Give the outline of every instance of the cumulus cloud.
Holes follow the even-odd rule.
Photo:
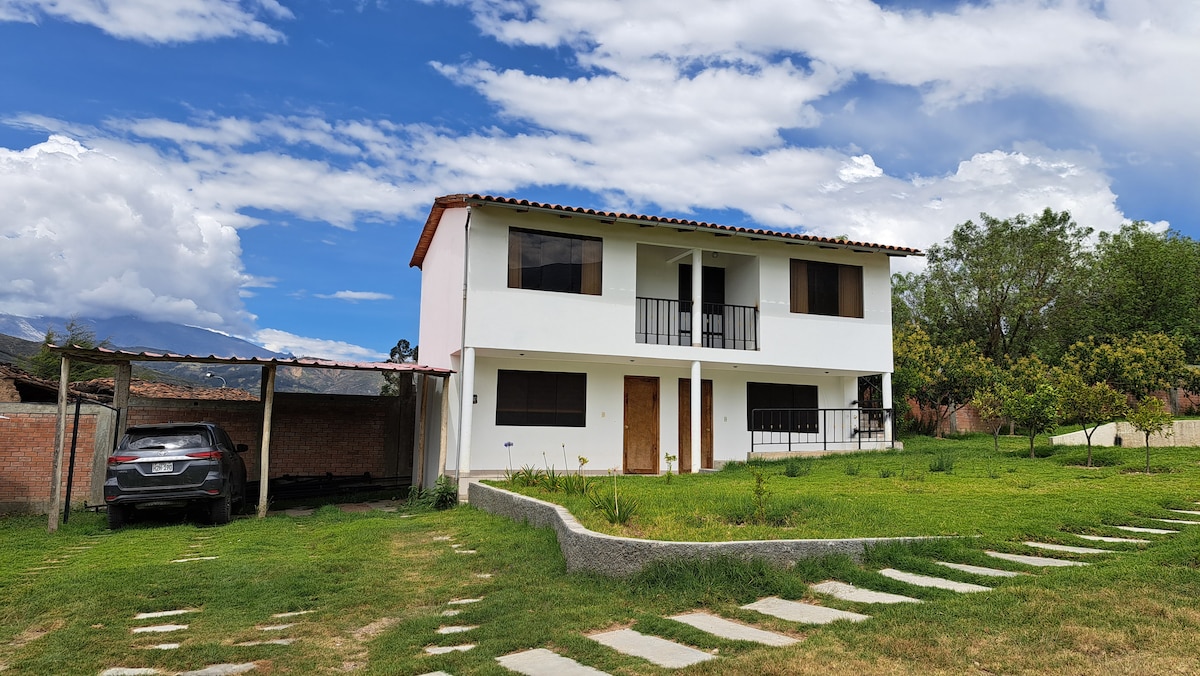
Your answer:
[[[292,12],[275,0],[172,0],[166,1],[126,0],[0,0],[0,21],[15,21],[37,23],[46,18],[91,25],[114,37],[149,43],[180,43],[242,36],[269,42],[278,42],[284,39],[283,34],[268,22],[294,18]]]
[[[389,355],[346,342],[318,339],[299,336],[278,329],[263,329],[254,333],[249,339],[275,352],[288,353],[301,357],[308,357],[341,361],[385,361]]]
[[[332,294],[315,294],[317,298],[328,299],[345,300],[353,302],[364,301],[391,300],[393,296],[389,294],[377,292],[342,290]]]

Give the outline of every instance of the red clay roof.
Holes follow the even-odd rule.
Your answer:
[[[443,213],[447,208],[459,208],[475,204],[494,204],[510,207],[544,210],[589,216],[602,220],[625,220],[667,227],[678,226],[723,233],[774,238],[849,248],[865,249],[900,256],[924,254],[918,249],[786,232],[722,225],[700,221],[642,214],[608,212],[585,208],[560,205],[505,197],[474,194],[456,194],[440,197],[435,200],[410,261],[410,267],[421,267]]]

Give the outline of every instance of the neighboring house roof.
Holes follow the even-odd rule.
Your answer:
[[[258,396],[243,389],[228,387],[203,387],[162,383],[133,379],[130,384],[130,396],[149,399],[180,399],[203,400],[258,401]],[[100,378],[71,384],[71,391],[86,395],[91,394],[105,401],[112,401],[114,386],[114,378]]]
[[[731,236],[736,235],[758,238],[811,243],[823,246],[884,253],[891,256],[925,255],[918,249],[794,233],[716,224],[699,221],[660,216],[598,211],[593,209],[567,206],[504,197],[475,194],[457,194],[436,198],[410,261],[410,267],[421,267],[444,211],[451,208],[460,208],[473,205],[492,204],[524,211],[535,210],[581,215],[607,223],[614,223],[618,220],[658,226],[710,231],[719,236]]]
[[[453,370],[409,363],[373,362],[349,362],[304,358],[295,358],[223,357],[212,355],[184,355],[171,353],[137,352],[104,348],[87,348],[76,345],[64,346],[49,345],[51,351],[92,363],[115,364],[134,362],[184,362],[235,365],[268,365],[324,368],[350,370],[413,372],[437,376],[449,376]]]

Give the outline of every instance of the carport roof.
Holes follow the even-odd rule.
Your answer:
[[[441,377],[448,377],[453,370],[409,363],[373,362],[348,362],[303,358],[271,358],[201,355],[126,351],[99,347],[89,348],[76,345],[61,346],[49,345],[51,350],[66,357],[99,364],[118,364],[132,362],[183,362],[234,365],[287,366],[353,370],[400,372],[412,372]]]

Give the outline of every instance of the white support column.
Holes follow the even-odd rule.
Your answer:
[[[889,372],[884,372],[881,378],[882,400],[882,407],[885,409],[893,409],[893,404],[892,387],[891,378],[892,374]],[[884,439],[889,441],[893,440],[894,420],[894,411],[893,416],[890,421],[892,424],[885,424]]]
[[[691,434],[690,443],[691,469],[693,473],[698,473],[701,467],[702,457],[702,398],[701,361],[693,361],[691,367],[690,390],[690,424]]]
[[[692,340],[692,346],[697,347],[702,346],[702,332],[703,328],[702,319],[702,281],[703,277],[702,272],[703,259],[701,249],[692,249],[692,326],[691,330]],[[698,402],[697,398],[694,402]]]
[[[457,470],[459,476],[470,472],[470,462],[475,381],[475,350],[471,346],[462,350],[461,384],[460,427]]]
[[[66,421],[69,392],[69,379],[70,359],[65,355],[61,357],[58,399],[58,413],[55,444],[52,463],[52,478],[48,520],[48,533],[54,533],[58,528],[62,496],[62,468],[66,431]]]

